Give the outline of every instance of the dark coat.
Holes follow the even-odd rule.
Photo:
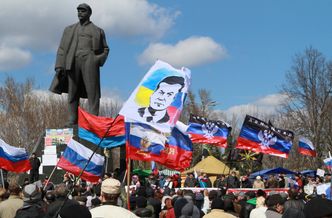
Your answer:
[[[30,161],[31,166],[33,171],[38,171],[39,168],[41,163],[40,164],[40,160],[36,157],[34,159],[33,157]]]
[[[75,50],[71,49],[71,44],[77,42],[74,36],[75,31],[79,24],[80,23],[76,23],[65,28],[57,53],[56,61],[55,65],[55,69],[60,68],[66,71],[71,71],[72,69],[75,54]],[[99,67],[104,65],[108,55],[109,49],[106,40],[105,34],[103,30],[92,23],[88,24],[91,26],[93,35],[92,42],[92,49],[95,56],[96,63],[91,65],[91,67],[96,69],[90,71],[99,71]],[[52,92],[59,94],[68,93],[68,81],[67,76],[59,77],[55,75],[49,89]],[[87,94],[84,84],[79,93],[79,97],[83,98],[87,98]]]

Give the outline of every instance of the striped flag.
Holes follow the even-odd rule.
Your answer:
[[[111,148],[120,146],[125,144],[125,128],[124,120],[123,116],[119,116],[115,118],[97,116],[90,114],[79,107],[78,114],[78,136],[81,138],[97,145],[100,143],[100,147],[107,148]],[[105,135],[105,137],[101,143],[100,142]]]
[[[0,168],[9,171],[18,173],[23,172],[25,172],[31,169],[31,167],[28,154],[24,148],[20,148],[12,146],[9,145],[2,140],[0,138]]]
[[[299,146],[298,150],[301,154],[309,156],[316,157],[316,155],[317,155],[314,147],[312,142],[308,139],[302,136],[300,136],[299,139]]]
[[[93,154],[93,151],[87,148],[78,142],[73,139],[71,139],[66,148],[58,163],[58,167],[59,167],[69,172],[75,174],[73,175],[78,176],[83,169],[91,155]],[[94,154],[91,160],[88,164],[81,177],[83,179],[92,182],[98,182],[99,178],[101,177],[104,163],[104,157],[98,154]]]
[[[328,169],[332,169],[332,157],[330,157],[323,160],[323,161],[325,165]]]

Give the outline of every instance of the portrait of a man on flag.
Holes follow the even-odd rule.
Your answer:
[[[134,121],[148,124],[157,129],[163,132],[171,132],[171,128],[174,126],[180,115],[183,108],[184,101],[186,97],[190,83],[190,70],[186,68],[176,69],[167,63],[158,60],[151,68],[131,95],[121,110],[120,114]]]

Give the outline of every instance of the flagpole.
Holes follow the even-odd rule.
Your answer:
[[[330,166],[329,170],[330,168],[330,179],[331,177],[330,182],[330,199],[331,197],[330,201],[332,198],[332,169]],[[331,153],[329,150],[329,157],[331,161]]]
[[[3,173],[3,169],[1,169],[1,180],[3,188],[5,189],[4,178]]]
[[[114,124],[119,115],[119,113],[114,119],[106,131],[104,135],[100,140],[98,144],[93,151],[93,152],[86,163],[84,167],[80,172],[80,173],[75,179],[73,184],[74,184],[72,188],[68,193],[66,197],[58,211],[57,210],[56,217],[57,217],[64,206],[68,198],[72,193],[74,190],[75,185],[80,178],[87,167],[89,163],[90,163],[92,158],[97,151],[100,145],[104,139],[107,135],[109,131]]]
[[[53,169],[49,177],[42,190],[45,191],[45,187],[46,188],[54,173],[57,167],[58,163],[57,163]]]
[[[131,172],[130,174],[131,169],[130,171],[131,166],[131,162],[130,158],[127,158],[127,208],[130,212],[130,178]]]

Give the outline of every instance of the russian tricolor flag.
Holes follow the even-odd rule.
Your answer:
[[[24,148],[20,148],[12,146],[9,145],[2,140],[0,138],[0,168],[9,171],[18,173],[23,172],[25,172],[31,169],[31,167],[28,154]]]
[[[83,169],[91,155],[93,154],[93,151],[87,148],[75,140],[71,139],[59,161],[57,166],[67,171],[72,173],[77,176],[78,176]],[[81,177],[83,179],[94,183],[98,181],[102,174],[104,162],[104,157],[98,154],[94,154],[91,159],[83,173]]]
[[[332,157],[328,157],[330,158],[327,158],[323,160],[324,162],[324,163],[328,169],[332,169]]]
[[[154,161],[167,167],[174,170],[183,171],[184,169],[189,167],[192,159],[192,155],[193,149],[192,143],[188,135],[183,134],[183,132],[178,129],[178,121],[175,128],[173,128],[171,134],[166,134],[161,132],[146,124],[140,123],[132,123],[126,122],[126,129],[127,151],[127,157],[136,160],[150,161]]]
[[[78,136],[83,139],[105,148],[111,148],[120,146],[125,144],[125,131],[124,116],[117,116],[114,122],[114,118],[104,117],[92,115],[80,108],[79,107],[78,114]],[[102,140],[103,136],[105,138]]]
[[[302,136],[300,136],[299,139],[299,147],[298,149],[299,153],[303,154],[304,155],[313,156],[311,157],[316,157],[316,155],[317,155],[314,147],[312,142],[308,139]]]

